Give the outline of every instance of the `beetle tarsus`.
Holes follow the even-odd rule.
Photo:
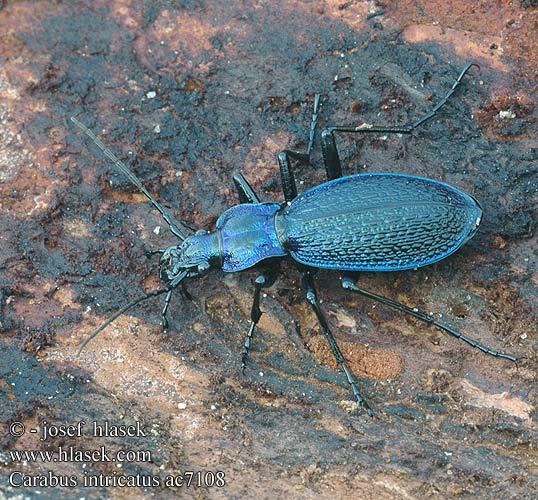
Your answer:
[[[309,156],[313,147],[316,127],[317,126],[318,114],[320,107],[320,102],[321,94],[315,94],[314,99],[314,107],[310,126],[309,133],[309,138],[306,155]]]
[[[385,297],[369,291],[358,286],[353,279],[345,276],[341,278],[341,284],[344,289],[353,291],[372,299],[394,308],[400,311],[408,314],[429,324],[434,325],[459,339],[489,355],[506,359],[516,362],[518,358],[513,355],[500,352],[489,348],[483,345],[449,326],[439,322],[429,315],[425,313]]]
[[[480,67],[475,63],[468,63],[463,69],[451,88],[441,100],[437,104],[434,108],[415,121],[404,125],[390,126],[376,125],[354,126],[336,126],[330,127],[322,132],[321,140],[322,152],[328,180],[332,180],[342,176],[342,170],[335,139],[335,132],[352,133],[390,133],[409,134],[416,128],[436,115],[440,108],[445,105],[461,82],[464,76],[472,66]]]
[[[442,100],[438,102],[436,106],[431,110],[415,122],[411,124],[406,125],[410,131],[417,127],[434,116],[441,107],[445,104],[455,91],[461,82],[464,76],[469,70],[472,66],[476,66],[479,70],[481,68],[475,63],[468,63],[464,68],[450,89]]]
[[[245,373],[248,354],[250,348],[252,344],[253,332],[256,325],[252,320],[243,344],[241,356],[241,370],[243,374]]]
[[[326,319],[321,310],[317,297],[310,271],[304,271],[302,279],[303,285],[306,292],[306,298],[314,310],[320,324],[322,330],[328,342],[334,356],[346,376],[347,380],[358,403],[365,408],[369,415],[373,417],[373,412],[365,399],[361,395],[357,387],[355,377],[347,365],[345,359],[330,330]]]

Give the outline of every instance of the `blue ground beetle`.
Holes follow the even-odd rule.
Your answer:
[[[263,203],[243,176],[238,173],[233,178],[241,202],[226,211],[217,219],[215,232],[199,230],[188,237],[149,193],[132,171],[115,156],[96,135],[73,116],[72,121],[85,132],[113,163],[149,200],[160,213],[173,233],[182,243],[153,253],[160,254],[160,277],[165,284],[163,288],[147,293],[128,304],[107,320],[82,343],[80,349],[120,315],[147,298],[166,294],[162,318],[163,327],[167,328],[166,316],[172,293],[186,278],[199,277],[211,269],[220,269],[226,272],[242,271],[260,263],[273,263],[276,259],[291,256],[301,273],[307,300],[313,309],[333,353],[344,373],[357,401],[372,415],[372,410],[359,392],[354,376],[348,367],[320,307],[313,281],[315,267],[342,271],[341,282],[343,288],[366,296],[434,325],[488,354],[514,361],[516,357],[486,347],[426,314],[359,287],[346,271],[394,271],[418,268],[443,259],[454,252],[474,235],[481,221],[482,211],[478,202],[471,196],[443,182],[410,175],[387,173],[374,173],[343,176],[334,133],[387,133],[408,134],[435,115],[455,91],[465,74],[475,64],[469,63],[462,71],[444,98],[429,112],[413,123],[402,126],[331,127],[321,132],[321,145],[328,181],[298,195],[290,160],[309,165],[320,104],[320,96],[316,94],[306,154],[284,149],[278,156],[285,203]],[[260,303],[261,289],[274,283],[278,269],[267,264],[254,281],[254,292],[250,325],[242,350],[241,363],[244,371],[254,330],[261,316]]]

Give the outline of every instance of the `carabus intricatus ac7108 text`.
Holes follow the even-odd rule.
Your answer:
[[[163,327],[167,327],[166,315],[173,290],[187,278],[199,277],[211,269],[220,269],[226,272],[241,271],[263,262],[291,256],[300,270],[307,300],[312,307],[333,353],[344,373],[357,401],[372,415],[372,411],[363,397],[321,310],[313,282],[313,272],[317,267],[342,271],[397,271],[421,267],[443,259],[454,252],[474,235],[481,221],[482,211],[478,202],[471,196],[445,183],[417,176],[389,173],[372,173],[343,176],[334,133],[387,133],[408,134],[435,115],[455,91],[465,74],[475,64],[469,63],[462,71],[444,98],[429,112],[413,123],[402,126],[329,127],[321,133],[321,145],[328,181],[298,195],[291,163],[292,159],[308,165],[315,135],[320,96],[316,94],[306,153],[284,150],[278,156],[285,203],[263,203],[242,175],[237,173],[233,178],[241,202],[226,211],[217,219],[215,231],[199,230],[188,236],[150,194],[131,170],[116,157],[94,133],[73,117],[72,121],[87,134],[122,173],[143,193],[160,213],[173,233],[182,243],[154,253],[160,254],[160,277],[165,284],[163,288],[149,292],[128,304],[107,320],[82,343],[80,349],[121,314],[148,298],[166,294],[162,315]],[[361,288],[345,273],[340,277],[343,288],[369,297],[436,326],[488,354],[514,361],[516,357],[486,347],[426,314]],[[278,270],[268,264],[255,280],[250,326],[243,345],[241,363],[244,370],[254,330],[261,316],[260,299],[262,288],[273,283]]]

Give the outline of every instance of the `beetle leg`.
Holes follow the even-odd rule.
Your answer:
[[[365,408],[369,415],[373,417],[373,412],[365,399],[361,395],[356,385],[356,381],[354,376],[348,367],[341,351],[337,344],[335,339],[330,330],[327,322],[321,310],[314,287],[312,277],[309,271],[303,271],[303,286],[306,292],[306,298],[314,310],[324,334],[329,343],[332,352],[336,360],[340,365],[346,376],[348,382],[358,403]]]
[[[322,154],[328,180],[331,180],[342,177],[342,169],[334,134],[336,128],[331,128],[323,131],[321,137]]]
[[[148,259],[156,255],[162,255],[164,252],[164,250],[145,250],[145,255]]]
[[[309,131],[309,139],[306,153],[301,153],[289,150],[285,150],[279,153],[278,160],[281,177],[282,185],[285,201],[289,202],[297,196],[297,191],[295,179],[291,165],[289,160],[293,159],[304,165],[310,165],[310,155],[313,145],[318,116],[318,112],[320,107],[320,94],[315,94],[314,101],[314,108]]]
[[[173,290],[180,284],[184,287],[184,281],[183,281],[187,274],[187,271],[182,271],[172,279],[168,286],[167,293],[165,299],[165,304],[161,314],[163,330],[167,330],[169,325],[166,315],[168,310],[172,295]],[[187,297],[191,295],[187,293]]]
[[[342,170],[335,139],[335,132],[356,133],[388,133],[409,134],[420,125],[433,117],[452,95],[461,82],[464,76],[472,66],[479,66],[474,63],[468,63],[464,68],[450,89],[444,97],[434,108],[414,122],[400,126],[389,126],[365,125],[352,127],[346,126],[339,126],[331,127],[323,131],[321,138],[322,152],[328,180],[332,180],[342,176]]]
[[[233,176],[233,180],[236,188],[238,192],[240,203],[261,203],[259,198],[253,189],[241,173],[238,173]]]
[[[315,94],[314,99],[314,107],[310,126],[309,133],[309,140],[306,153],[308,157],[311,152],[313,145],[318,116],[320,105],[320,94]]]
[[[181,293],[187,300],[192,301],[194,300],[192,294],[187,290],[185,281],[184,283],[183,281],[181,284],[181,289],[180,291]]]
[[[165,304],[161,313],[162,323],[163,330],[167,330],[169,325],[166,316],[169,306],[171,299],[172,293],[172,289],[169,289],[167,293],[165,300]]]
[[[278,154],[278,160],[281,177],[282,186],[285,202],[288,203],[292,201],[297,195],[297,189],[294,175],[290,163],[290,158],[294,152],[288,150],[284,150]],[[294,157],[298,159],[295,155]]]
[[[517,362],[517,356],[493,350],[479,343],[445,324],[439,322],[429,315],[415,309],[406,306],[398,302],[392,300],[359,287],[357,285],[354,280],[348,277],[341,277],[341,284],[344,289],[353,291],[380,302],[417,318],[429,324],[434,325],[450,334],[487,354]]]
[[[260,303],[261,289],[264,287],[269,285],[269,276],[264,273],[260,273],[254,281],[254,287],[255,285],[253,302],[251,310],[251,321],[250,326],[243,344],[241,356],[241,366],[243,373],[245,369],[248,353],[252,343],[253,333],[256,326],[262,314],[260,307]]]

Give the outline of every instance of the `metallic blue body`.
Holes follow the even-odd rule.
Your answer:
[[[261,260],[271,257],[281,257],[287,254],[283,249],[276,236],[274,224],[275,213],[280,209],[280,205],[275,203],[265,203],[261,204],[242,204],[231,207],[220,216],[216,222],[217,234],[221,253],[222,269],[227,272],[241,271],[252,266]]]
[[[342,177],[315,187],[299,195],[289,204],[282,207],[275,203],[237,205],[224,212],[216,223],[221,257],[221,268],[227,272],[241,271],[267,258],[289,255],[298,262],[312,267],[359,271],[392,271],[414,268],[430,264],[447,257],[473,236],[480,222],[482,210],[474,198],[445,183],[416,176],[387,173],[372,173]]]
[[[188,236],[151,195],[132,171],[116,157],[93,132],[72,116],[72,121],[84,131],[114,164],[149,200],[181,243],[152,253],[160,253],[159,272],[165,287],[148,292],[119,310],[88,337],[80,349],[116,318],[144,300],[166,294],[165,304],[161,314],[163,327],[167,328],[168,322],[166,316],[174,289],[183,284],[185,279],[200,277],[212,268],[234,273],[264,262],[264,267],[253,282],[254,291],[250,315],[250,324],[241,353],[241,366],[244,371],[254,332],[262,314],[260,307],[262,289],[272,285],[279,269],[273,261],[289,255],[298,263],[306,298],[313,310],[334,357],[344,373],[357,402],[373,415],[371,408],[361,395],[354,377],[323,313],[314,285],[312,268],[338,269],[344,271],[398,271],[427,265],[440,260],[454,252],[474,235],[481,221],[482,209],[474,198],[445,183],[421,177],[388,173],[372,173],[342,177],[342,167],[337,148],[335,133],[389,133],[408,134],[425,122],[433,118],[454,92],[469,69],[477,64],[468,63],[445,96],[432,109],[417,120],[400,126],[371,126],[367,128],[352,126],[329,127],[321,132],[321,149],[328,181],[299,195],[292,167],[293,160],[310,167],[321,94],[314,95],[314,107],[306,152],[284,150],[279,153],[278,160],[285,203],[260,203],[259,197],[242,175],[238,173],[233,178],[241,204],[232,207],[219,217],[214,232],[201,229]],[[483,352],[516,362],[515,356],[491,349],[420,311],[359,287],[353,278],[342,272],[341,287],[375,300],[437,327]]]
[[[315,187],[301,194],[278,214],[276,220],[277,233],[282,245],[298,262],[315,267],[359,271],[384,271],[403,270],[427,265],[447,257],[473,236],[481,220],[482,210],[474,198],[445,183],[421,177],[388,173],[371,173],[339,178]]]

